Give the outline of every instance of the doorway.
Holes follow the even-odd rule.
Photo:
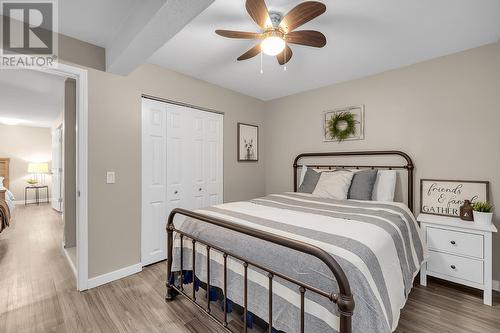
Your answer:
[[[75,92],[72,97],[74,104],[74,120],[75,128],[73,149],[68,145],[63,146],[66,152],[66,146],[75,153],[74,193],[73,204],[74,209],[75,245],[75,260],[76,264],[74,268],[77,282],[77,289],[81,291],[88,289],[88,78],[88,74],[87,70],[77,67],[65,64],[59,63],[57,68],[38,68],[32,69],[66,78],[66,82],[65,89],[70,89]],[[68,207],[63,205],[63,214],[67,213]]]
[[[37,155],[26,158],[26,166],[21,168],[23,173],[20,178],[21,189],[17,197],[18,207],[39,207],[44,207],[44,211],[52,217],[69,213],[65,204],[71,203],[74,211],[74,253],[72,263],[72,267],[76,277],[76,286],[78,290],[86,290],[88,285],[88,266],[87,183],[87,70],[59,63],[57,68],[35,68],[27,70],[1,70],[3,78],[18,75],[21,79],[7,80],[14,88],[21,88],[28,83],[34,87],[28,95],[29,99],[35,99],[36,95],[44,93],[54,87],[50,84],[36,84],[22,78],[22,73],[30,73],[33,77],[37,75],[55,78],[60,81],[72,81],[73,99],[73,123],[68,127],[73,129],[74,137],[74,142],[64,146],[64,126],[57,126],[53,128],[44,124],[38,132],[48,133],[42,138],[48,138],[33,141],[32,148],[42,141],[47,143],[47,149],[35,148],[43,152],[43,161]],[[71,150],[74,155],[74,161],[72,169],[74,175],[73,180],[72,196],[65,195],[64,191],[72,187],[63,185],[68,173],[64,169],[64,159],[66,155],[63,148]],[[33,102],[29,107],[32,111],[33,118],[39,116],[40,106]],[[23,102],[22,96],[14,97],[11,104]],[[67,239],[60,241],[57,248],[66,247]],[[36,236],[51,237],[51,233],[38,233]],[[62,145],[56,144],[58,135],[63,137]],[[12,140],[2,140],[4,145]],[[52,189],[52,179],[57,185]],[[40,213],[31,216],[43,217]],[[50,165],[53,159],[55,168]],[[9,117],[3,121],[9,123]],[[34,123],[29,125],[33,125],[40,119],[35,119]],[[27,117],[19,117],[21,121]],[[11,176],[10,181],[16,181]],[[7,103],[2,103],[5,108]],[[56,135],[53,139],[51,134]],[[70,255],[66,254],[69,260]]]

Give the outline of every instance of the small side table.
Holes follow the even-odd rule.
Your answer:
[[[420,223],[428,247],[430,258],[428,262],[422,265],[420,276],[420,284],[426,287],[427,275],[483,290],[483,303],[492,306],[492,233],[498,232],[494,224],[488,225],[479,225],[472,222],[466,222],[457,218],[424,214],[420,214],[417,219]]]
[[[28,195],[28,190],[34,190],[35,192],[35,204],[39,205],[41,203],[40,198],[40,190],[45,188],[46,192],[46,199],[43,203],[49,203],[49,190],[47,185],[31,185],[25,187],[25,207],[29,204],[27,199]]]

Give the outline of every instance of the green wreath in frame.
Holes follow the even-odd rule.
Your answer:
[[[356,124],[359,122],[355,120],[354,116],[351,112],[346,111],[340,112],[333,116],[331,118],[328,122],[328,128],[331,139],[337,140],[337,141],[341,142],[345,140],[351,136],[356,134]]]

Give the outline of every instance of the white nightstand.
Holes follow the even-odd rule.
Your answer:
[[[436,277],[457,283],[484,290],[484,304],[492,306],[492,233],[498,231],[494,225],[478,225],[472,222],[463,221],[457,218],[424,214],[420,214],[417,219],[421,226],[423,234],[429,250],[429,261],[422,266],[420,274],[421,285],[425,286],[427,282],[427,275]]]

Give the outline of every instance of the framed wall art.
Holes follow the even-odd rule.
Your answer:
[[[360,140],[364,139],[365,106],[361,105],[362,106],[352,106],[325,111],[324,110],[322,119],[323,125],[323,142],[340,142],[348,140]]]
[[[472,203],[482,201],[489,201],[489,182],[485,181],[442,180],[430,179],[421,179],[420,186],[420,213],[456,217],[460,216],[460,207],[466,199]]]
[[[258,140],[258,126],[242,123],[238,123],[237,135],[238,139],[238,161],[243,162],[257,162],[258,160],[259,147]]]

